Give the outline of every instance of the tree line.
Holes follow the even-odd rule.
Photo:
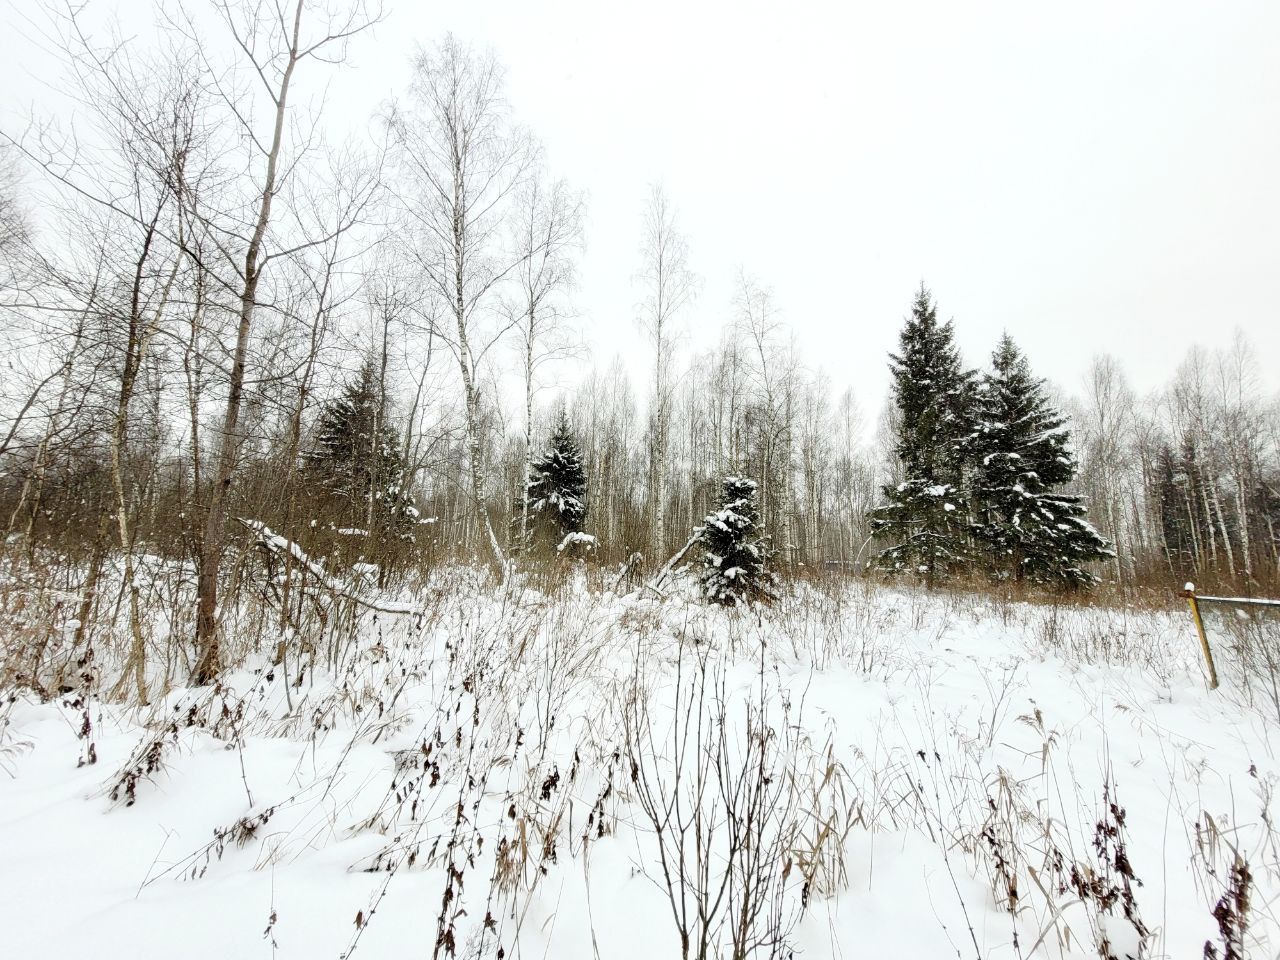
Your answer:
[[[1127,587],[1195,580],[1274,590],[1280,558],[1280,409],[1259,388],[1255,359],[1243,337],[1216,354],[1194,349],[1166,388],[1139,399],[1114,358],[1097,358],[1076,397],[1038,381],[1011,338],[999,344],[984,375],[967,368],[926,290],[917,295],[892,364],[896,388],[869,431],[854,394],[804,362],[766,284],[744,272],[717,346],[684,358],[676,346],[705,305],[673,200],[656,186],[638,212],[637,319],[651,350],[651,377],[634,385],[620,360],[590,367],[572,387],[555,381],[558,362],[580,354],[570,323],[586,200],[549,170],[535,137],[513,121],[498,63],[449,37],[416,55],[409,89],[382,109],[365,137],[332,143],[317,105],[297,94],[297,83],[339,83],[349,41],[381,20],[382,11],[363,2],[321,14],[299,0],[277,10],[220,0],[164,13],[153,44],[93,34],[77,7],[45,10],[76,117],[41,116],[5,133],[0,199],[0,285],[12,356],[3,387],[0,495],[10,555],[29,564],[62,557],[89,621],[104,568],[120,558],[127,614],[140,619],[138,562],[153,556],[187,565],[198,597],[197,638],[205,678],[217,670],[217,617],[241,537],[236,517],[266,524],[333,568],[366,563],[386,582],[448,559],[481,559],[501,578],[530,559],[590,555],[595,563],[659,569],[708,518],[745,495],[725,478],[751,481],[750,515],[769,536],[768,554],[781,572],[896,570],[930,581],[957,575],[1068,586],[1100,578]],[[581,492],[559,498],[566,474]]]

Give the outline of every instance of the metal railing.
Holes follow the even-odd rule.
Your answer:
[[[1233,688],[1238,689],[1252,705],[1260,698],[1280,716],[1280,600],[1244,597],[1225,597],[1196,594],[1194,584],[1188,583],[1184,590],[1197,631],[1208,673],[1210,689],[1220,686],[1220,672],[1225,673]]]

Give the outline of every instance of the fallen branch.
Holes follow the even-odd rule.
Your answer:
[[[643,555],[638,552],[633,552],[621,567],[616,575],[610,581],[607,588],[610,592],[616,591],[619,586],[628,574],[634,569],[637,564],[643,560]]]
[[[666,562],[659,572],[645,586],[655,591],[672,571],[683,559],[690,549],[701,540],[703,528],[698,527],[684,546]]]
[[[257,545],[276,556],[283,556],[286,552],[290,554],[302,570],[309,574],[321,586],[333,595],[346,599],[369,610],[390,614],[415,614],[414,608],[402,605],[386,606],[361,597],[350,588],[335,581],[294,542],[275,533],[261,521],[236,518],[239,522],[254,534]]]

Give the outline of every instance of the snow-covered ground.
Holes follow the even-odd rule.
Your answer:
[[[749,613],[718,611],[682,598],[622,597],[581,588],[502,595],[473,576],[444,576],[405,603],[416,614],[362,612],[313,636],[310,649],[276,667],[270,638],[216,689],[176,690],[144,709],[69,694],[47,703],[19,694],[0,708],[0,955],[15,957],[461,957],[636,958],[667,957],[700,956],[929,957],[1099,956],[1202,957],[1206,941],[1225,949],[1213,909],[1228,889],[1235,850],[1251,870],[1247,957],[1279,956],[1280,853],[1274,823],[1280,719],[1225,689],[1207,691],[1195,633],[1184,613],[1020,604],[852,584],[839,590],[792,587],[774,609]]]

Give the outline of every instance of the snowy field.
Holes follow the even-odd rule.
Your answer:
[[[506,595],[457,570],[398,600],[411,614],[354,608],[314,629],[300,662],[273,666],[275,640],[235,652],[244,662],[216,689],[173,689],[144,709],[111,703],[113,649],[65,670],[91,673],[93,693],[40,701],[28,694],[6,695],[0,710],[0,924],[6,957],[516,957],[580,960],[663,957],[1229,957],[1244,863],[1250,873],[1242,957],[1280,956],[1280,853],[1274,824],[1280,723],[1273,708],[1206,687],[1194,631],[1185,613],[1000,603],[974,596],[915,593],[856,583],[839,589],[790,588],[776,607],[757,613],[724,612],[678,597],[619,596],[572,584],[547,596],[530,589]]]

